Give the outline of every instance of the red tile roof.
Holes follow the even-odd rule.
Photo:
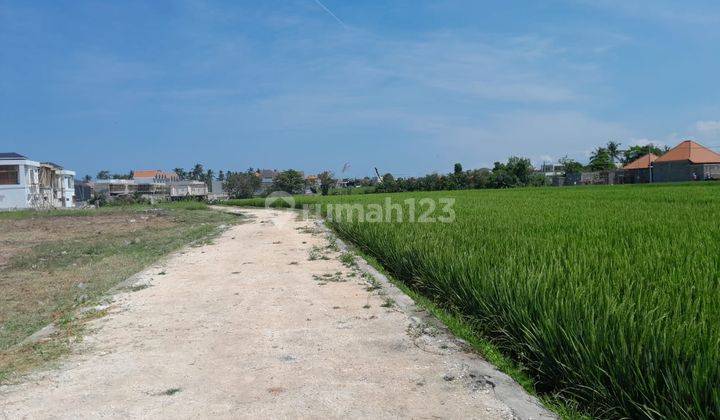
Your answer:
[[[158,170],[138,170],[133,172],[133,177],[134,179],[143,178],[153,178],[159,174],[162,173]]]
[[[133,179],[145,179],[149,178],[156,179],[164,179],[172,181],[176,181],[179,180],[179,176],[174,172],[163,172],[159,170],[138,170],[133,172]]]
[[[643,169],[648,169],[651,163],[658,159],[657,155],[651,153],[642,156],[624,166],[622,169],[626,170]]]
[[[682,161],[689,161],[696,164],[705,163],[720,163],[720,154],[713,151],[693,141],[686,140],[664,154],[655,161],[655,163]]]

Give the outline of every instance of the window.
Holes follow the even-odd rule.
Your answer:
[[[0,185],[15,185],[19,184],[19,166],[15,165],[0,165]]]

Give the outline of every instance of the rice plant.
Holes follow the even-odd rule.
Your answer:
[[[491,190],[397,194],[391,195],[399,203],[408,198],[456,198],[454,223],[376,223],[360,220],[332,220],[331,227],[378,260],[398,278],[439,305],[460,314],[528,370],[540,392],[555,393],[578,402],[593,416],[611,418],[720,418],[720,183],[697,184]],[[329,197],[298,197],[296,203],[382,203],[384,194]]]

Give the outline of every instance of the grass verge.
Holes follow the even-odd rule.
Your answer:
[[[202,203],[165,203],[154,207],[146,206],[113,207],[94,210],[69,210],[45,212],[13,212],[0,214],[0,241],[3,245],[3,258],[0,262],[0,289],[4,291],[0,299],[0,382],[10,381],[38,366],[53,360],[67,352],[73,342],[82,339],[82,331],[86,322],[101,313],[87,312],[80,316],[79,309],[99,304],[112,287],[155,262],[162,257],[187,245],[206,243],[222,231],[221,227],[233,224],[240,220],[238,216],[211,210]],[[57,328],[48,339],[35,343],[21,344],[27,337],[52,322]]]

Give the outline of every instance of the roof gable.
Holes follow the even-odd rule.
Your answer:
[[[640,157],[624,166],[622,169],[626,170],[641,169],[647,169],[650,167],[651,163],[657,160],[658,156],[654,154],[650,153]]]
[[[720,154],[713,151],[693,141],[688,140],[681,142],[681,143],[660,157],[654,162],[658,163],[684,161],[689,161],[696,164],[705,163],[720,163]]]

